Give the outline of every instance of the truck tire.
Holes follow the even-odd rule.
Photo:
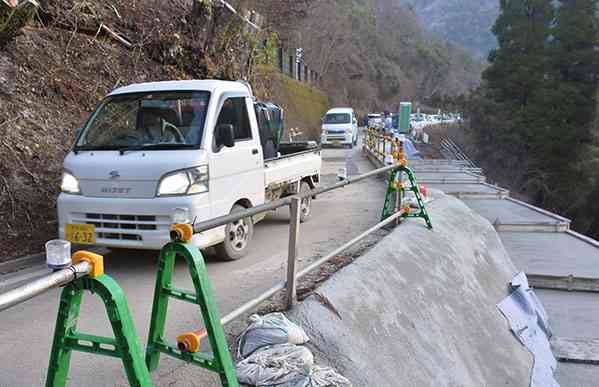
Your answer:
[[[308,196],[307,198],[302,198],[300,206],[300,222],[303,223],[309,220],[311,213],[312,196]],[[300,185],[300,193],[309,192],[311,189],[310,185],[306,181],[302,181]]]
[[[216,255],[221,259],[227,261],[232,261],[240,259],[247,254],[248,248],[253,235],[253,222],[251,217],[246,217],[234,222],[227,224],[225,228],[225,239],[222,243],[215,246]],[[237,204],[232,207],[231,214],[246,210],[246,208]]]

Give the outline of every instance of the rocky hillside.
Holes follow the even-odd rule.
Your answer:
[[[499,13],[499,0],[397,0],[402,3],[409,6],[418,16],[423,26],[428,30],[449,41],[464,47],[481,58],[486,58],[490,50],[496,47],[497,43],[490,30]]]

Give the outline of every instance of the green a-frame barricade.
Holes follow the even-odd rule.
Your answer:
[[[110,276],[103,274],[103,267],[98,275],[79,278],[67,285],[62,291],[46,383],[46,387],[62,387],[66,385],[72,351],[80,351],[95,354],[121,358],[130,385],[144,387],[153,385],[149,373],[157,368],[161,353],[199,366],[219,374],[222,386],[231,387],[239,387],[235,370],[213,295],[202,254],[195,246],[182,242],[171,242],[160,251],[150,330],[145,360],[123,291]],[[184,352],[166,341],[164,337],[168,301],[171,297],[191,303],[199,306],[213,354]],[[84,290],[98,294],[104,303],[114,334],[114,338],[104,337],[81,333],[76,330],[82,298]],[[171,283],[175,262],[177,256],[184,257],[195,288],[195,293],[173,287]]]
[[[416,181],[415,175],[411,169],[404,165],[400,165],[392,170],[389,175],[388,186],[382,213],[382,220],[386,219],[395,213],[396,210],[401,209],[402,201],[405,196],[406,190],[413,191],[418,204],[419,209],[415,212],[409,210],[403,214],[401,218],[421,218],[425,221],[428,228],[432,229],[433,227],[420,191],[420,188]],[[407,189],[401,180],[401,177],[405,172],[411,185]]]
[[[222,386],[233,387],[239,386],[234,367],[220,320],[218,311],[214,300],[203,257],[199,249],[189,244],[181,242],[171,242],[163,248],[159,258],[150,329],[146,353],[146,364],[150,371],[155,370],[158,366],[161,353],[199,366],[218,373],[220,377]],[[213,354],[212,356],[199,352],[193,353],[181,351],[176,345],[169,344],[164,337],[166,318],[169,298],[173,298],[199,306]],[[173,287],[172,279],[175,262],[177,256],[184,258],[190,273],[195,290],[195,293]]]
[[[141,348],[123,291],[115,281],[107,275],[103,274],[95,278],[85,277],[77,279],[66,286],[62,291],[46,382],[46,387],[62,387],[66,385],[72,351],[76,351],[121,358],[130,385],[144,387],[152,385],[151,378],[143,358],[143,352]],[[114,338],[103,337],[81,333],[76,330],[79,317],[81,303],[84,290],[99,295],[103,302],[114,333]]]

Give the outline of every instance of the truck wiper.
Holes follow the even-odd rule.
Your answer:
[[[81,151],[106,150],[116,150],[120,148],[113,146],[75,146],[72,151],[76,154]]]
[[[125,147],[118,149],[121,156],[128,151],[151,150],[177,149],[178,148],[192,148],[196,146],[192,144],[168,143],[160,143],[156,144],[149,144],[133,146]]]

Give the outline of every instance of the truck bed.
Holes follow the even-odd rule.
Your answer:
[[[265,186],[277,185],[283,183],[293,183],[305,177],[319,175],[322,163],[321,156],[321,150],[315,142],[294,142],[292,143],[281,143],[279,147],[280,157],[265,160]]]

